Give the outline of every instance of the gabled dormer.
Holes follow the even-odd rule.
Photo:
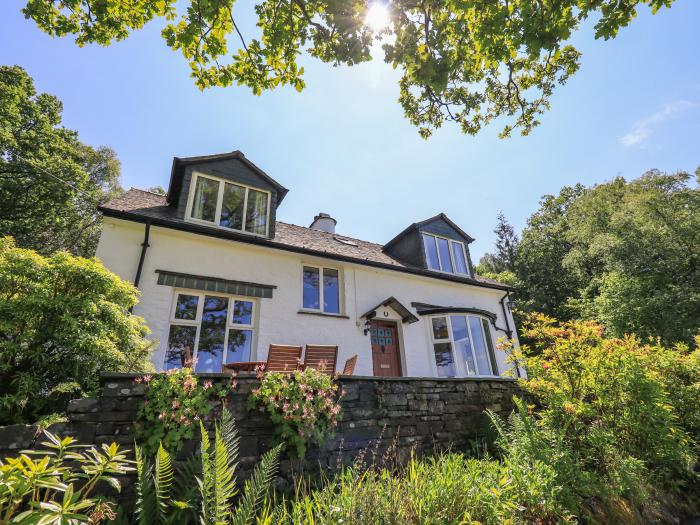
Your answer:
[[[473,277],[474,273],[469,253],[468,245],[474,240],[445,215],[442,213],[424,221],[412,224],[385,245],[383,251],[392,257],[408,265],[432,271],[466,277]]]
[[[272,239],[275,235],[276,211],[288,190],[252,163],[239,150],[230,153],[186,158],[174,158],[167,198],[168,204],[176,209],[176,217],[185,221],[248,235]]]

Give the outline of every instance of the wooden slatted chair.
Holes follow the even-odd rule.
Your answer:
[[[304,363],[304,368],[313,368],[333,376],[335,372],[337,359],[338,347],[337,345],[306,345],[306,349]]]
[[[264,371],[271,372],[292,372],[298,369],[300,364],[302,351],[302,346],[271,344],[269,348],[268,356]]]
[[[353,375],[358,356],[357,354],[354,355],[346,360],[343,370],[341,375]]]

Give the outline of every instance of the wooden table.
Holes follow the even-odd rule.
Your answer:
[[[232,362],[234,363],[222,364],[222,371],[241,372],[254,372],[258,366],[264,366],[267,362]]]

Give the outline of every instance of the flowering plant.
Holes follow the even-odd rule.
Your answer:
[[[213,401],[224,398],[228,390],[222,385],[214,385],[211,380],[200,382],[192,370],[193,363],[187,363],[187,367],[180,369],[173,369],[161,374],[147,375],[136,378],[135,382],[147,384],[145,398],[137,413],[136,430],[137,440],[148,453],[156,453],[161,442],[166,450],[173,453],[180,449],[184,440],[191,439],[200,419],[208,419],[213,407]]]
[[[337,424],[341,411],[339,400],[342,395],[332,376],[308,367],[305,371],[296,371],[290,374],[257,372],[261,382],[260,387],[252,390],[248,400],[248,409],[258,408],[261,412],[267,412],[274,426],[276,444],[280,443],[292,457],[303,458],[309,443],[321,444],[328,431]]]

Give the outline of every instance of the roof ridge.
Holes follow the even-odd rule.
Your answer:
[[[131,186],[128,191],[135,190],[143,193],[147,193],[153,195],[161,197],[166,198],[166,194],[156,193],[149,190],[145,190],[140,188],[138,188]]]
[[[276,219],[276,223],[278,223],[303,229],[308,231],[312,231],[327,235],[340,237],[348,240],[357,241],[364,243],[378,246],[383,247],[383,244],[358,238],[335,232],[332,233],[314,229],[309,227],[283,221],[277,220]]]

